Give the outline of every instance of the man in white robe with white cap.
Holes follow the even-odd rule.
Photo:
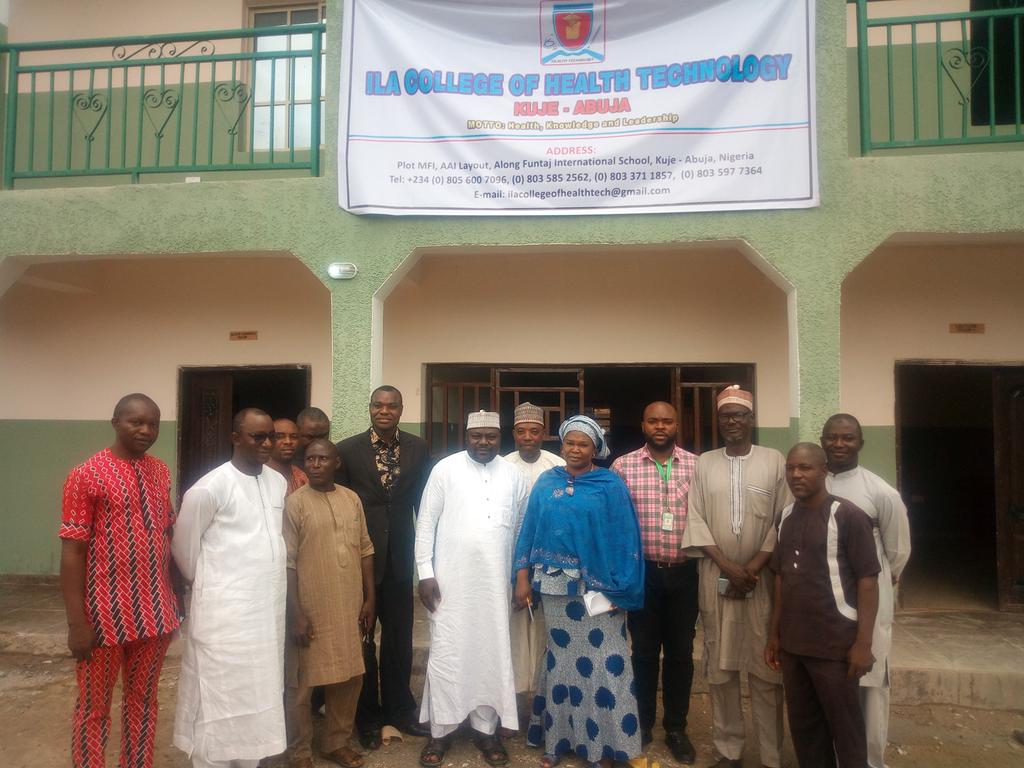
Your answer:
[[[428,478],[419,508],[415,544],[419,597],[429,612],[431,639],[420,718],[431,723],[431,738],[420,754],[421,766],[442,765],[454,732],[468,716],[475,741],[488,765],[506,765],[507,753],[496,733],[499,717],[505,727],[518,728],[509,627],[512,553],[528,499],[527,483],[518,469],[499,455],[500,429],[498,413],[479,411],[467,417],[466,450],[438,461]]]

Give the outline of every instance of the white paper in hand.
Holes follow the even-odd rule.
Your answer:
[[[616,607],[613,604],[603,593],[594,591],[584,593],[583,598],[588,616],[593,617],[611,611]]]

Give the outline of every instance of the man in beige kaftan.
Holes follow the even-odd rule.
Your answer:
[[[348,746],[364,672],[361,642],[374,611],[373,546],[369,537],[360,499],[353,491],[334,484],[333,478],[339,462],[336,447],[329,440],[315,439],[308,444],[304,460],[309,482],[287,498],[283,532],[287,548],[289,637],[285,666],[289,753],[292,768],[312,768],[311,742],[313,734],[310,704],[311,687],[323,685],[325,694],[325,724],[321,740],[322,756],[346,768],[356,768],[364,763],[362,757]]]
[[[772,579],[763,579],[760,572],[768,562],[776,542],[776,527],[783,508],[792,500],[785,481],[785,458],[777,451],[752,444],[753,396],[736,387],[723,390],[717,400],[719,428],[727,447],[702,454],[698,460],[696,478],[690,486],[688,520],[682,544],[690,556],[700,557],[699,601],[704,635],[706,672],[712,706],[714,743],[721,757],[715,766],[737,768],[741,763],[745,734],[740,688],[740,672],[747,672],[751,696],[753,723],[759,745],[760,763],[769,768],[779,768],[783,731],[781,675],[766,665],[763,656],[772,609]]]

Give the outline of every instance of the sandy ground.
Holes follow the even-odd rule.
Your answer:
[[[56,768],[68,765],[69,722],[75,694],[73,662],[68,658],[0,653],[0,766],[7,768]],[[1013,740],[1013,729],[1024,729],[1024,713],[920,705],[893,708],[888,762],[892,768],[916,766],[934,768],[984,765],[988,768],[1019,768],[1024,765],[1024,746]],[[157,768],[186,768],[188,761],[169,743],[179,659],[169,657],[161,683],[161,712],[154,763]],[[694,695],[691,707],[689,732],[698,750],[697,766],[706,766],[713,762],[708,701],[705,695]],[[424,739],[409,738],[403,743],[393,743],[367,757],[367,768],[414,768]],[[446,768],[484,768],[486,764],[468,739],[461,739],[452,747],[445,762]],[[539,751],[525,747],[521,738],[508,741],[512,767],[534,768],[539,762]],[[648,755],[666,766],[675,766],[657,731]],[[117,721],[119,704],[116,697],[107,765],[114,766],[120,730]],[[787,766],[796,766],[789,744],[783,760]],[[746,754],[745,766],[759,766],[756,754]],[[562,765],[583,767],[581,762],[566,759]],[[316,766],[331,766],[329,762],[318,760]],[[421,681],[414,681],[414,691],[418,692]]]

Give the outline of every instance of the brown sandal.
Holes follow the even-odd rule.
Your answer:
[[[362,768],[365,762],[363,756],[354,750],[346,747],[342,747],[327,753],[321,753],[322,757],[344,768]]]

